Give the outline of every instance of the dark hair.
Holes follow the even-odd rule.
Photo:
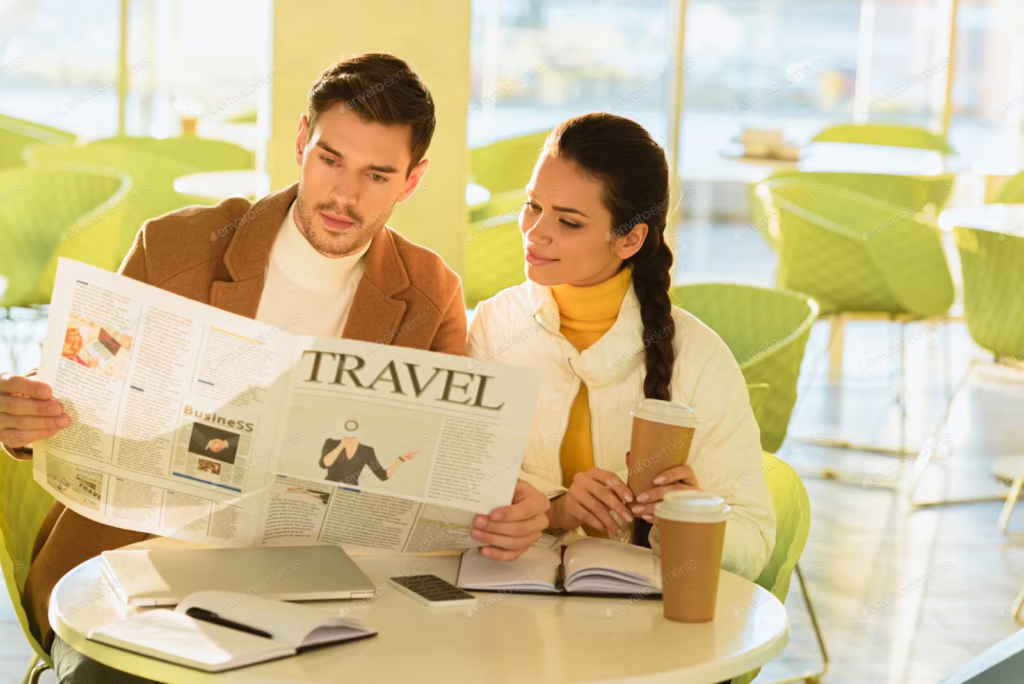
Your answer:
[[[671,379],[674,362],[673,341],[675,330],[670,294],[673,253],[664,239],[670,199],[668,163],[664,151],[642,126],[629,119],[607,113],[592,113],[568,119],[551,132],[545,144],[545,150],[560,159],[576,163],[582,172],[603,183],[602,199],[612,216],[612,233],[616,236],[625,236],[638,224],[647,223],[648,234],[640,250],[622,265],[633,265],[632,284],[640,304],[646,367],[643,389],[645,397],[671,401]],[[650,525],[639,518],[634,526],[634,543],[647,547]]]
[[[308,95],[308,125],[312,132],[319,116],[331,106],[338,103],[354,111],[362,121],[379,123],[388,126],[411,125],[411,162],[407,172],[424,158],[432,138],[436,122],[434,105],[431,94],[420,78],[405,61],[389,54],[367,53],[338,62],[325,70],[311,88]]]
[[[633,287],[640,303],[646,364],[644,397],[671,400],[670,384],[674,359],[673,339],[675,331],[670,294],[673,253],[664,239],[669,205],[669,174],[665,153],[644,128],[630,119],[606,113],[592,113],[568,119],[551,132],[545,144],[545,150],[560,159],[573,162],[586,174],[602,182],[604,203],[612,215],[612,233],[616,236],[625,236],[638,224],[647,223],[648,234],[640,250],[622,264],[633,265]]]

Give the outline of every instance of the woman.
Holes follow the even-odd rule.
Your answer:
[[[636,122],[604,112],[575,117],[558,126],[547,139],[530,181],[519,221],[525,249],[527,283],[505,290],[478,306],[469,335],[467,355],[508,364],[541,367],[545,373],[520,478],[552,498],[548,519],[553,531],[571,531],[583,525],[590,532],[632,541],[642,544],[658,542],[656,530],[648,536],[655,506],[668,490],[699,489],[721,495],[732,508],[723,555],[723,568],[755,580],[771,555],[775,534],[774,513],[762,470],[759,434],[743,377],[732,355],[719,336],[670,301],[672,253],[664,238],[669,204],[668,167],[663,149]],[[634,496],[625,485],[632,409],[644,396],[693,406],[701,419],[687,465],[666,470],[655,488]],[[472,536],[502,549],[519,548],[536,538],[497,534],[501,524],[489,521]]]
[[[344,423],[345,433],[340,440],[327,438],[323,446],[319,466],[327,471],[325,479],[331,481],[359,487],[359,479],[364,468],[369,467],[379,480],[386,481],[390,479],[402,464],[412,460],[418,452],[410,451],[402,454],[385,469],[378,460],[373,447],[360,443],[358,437],[353,434],[358,430],[358,422],[350,419]]]

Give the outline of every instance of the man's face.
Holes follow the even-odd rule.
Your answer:
[[[296,160],[301,169],[295,216],[297,225],[312,246],[325,256],[335,258],[355,253],[367,244],[385,224],[395,204],[408,198],[417,187],[429,163],[425,158],[407,173],[411,159],[411,125],[389,126],[363,121],[342,102],[330,107],[317,118],[315,129],[309,130],[307,116],[301,116],[296,143]]]

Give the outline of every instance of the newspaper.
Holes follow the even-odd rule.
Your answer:
[[[72,420],[70,427],[35,445],[34,479],[67,507],[90,519],[112,526],[220,546],[239,546],[332,543],[357,551],[425,552],[478,546],[468,534],[474,516],[511,502],[540,385],[539,372],[450,355],[342,339],[296,335],[91,266],[60,259],[38,378],[50,384]]]

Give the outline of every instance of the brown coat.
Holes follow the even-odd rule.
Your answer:
[[[240,198],[231,198],[214,207],[189,207],[145,223],[120,269],[122,274],[217,308],[254,318],[258,309],[271,248],[285,216],[297,193],[297,184],[253,203]],[[436,253],[414,244],[385,226],[373,240],[366,254],[365,272],[357,288],[342,337],[462,355],[465,348],[467,327],[460,280]],[[74,567],[104,551],[140,541],[148,535],[95,523],[55,503],[38,534],[23,599],[29,617],[40,631],[40,640],[48,649],[53,637],[47,620],[49,597],[56,582]]]

